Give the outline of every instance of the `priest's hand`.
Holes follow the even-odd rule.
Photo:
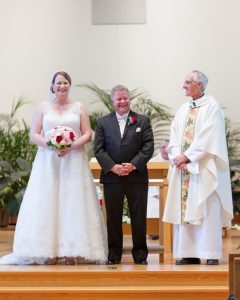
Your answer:
[[[178,156],[174,159],[174,164],[178,169],[180,165],[189,163],[191,162],[188,158],[188,157],[183,154]]]
[[[185,172],[189,172],[187,166],[187,164],[185,163],[182,164],[177,167],[177,168],[182,171]]]

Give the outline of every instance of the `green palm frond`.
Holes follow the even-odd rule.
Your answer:
[[[136,88],[134,89],[130,91],[129,90],[130,101],[134,101],[135,99],[142,98],[147,98],[149,97],[149,93],[147,93],[147,92],[140,89],[140,88]]]
[[[150,99],[148,98],[144,98],[142,95],[133,101],[132,102],[132,109],[137,112],[143,114],[147,116],[152,120],[156,118],[158,119],[165,120],[170,122],[172,117],[172,116],[169,112],[170,108],[168,106],[158,103],[154,102]]]
[[[92,130],[96,131],[95,130],[97,125],[97,120],[105,115],[105,113],[101,112],[94,112],[92,113],[91,113],[89,117],[90,121],[90,123]]]
[[[15,116],[16,116],[17,111],[23,106],[26,104],[30,103],[32,102],[27,100],[22,96],[20,96],[17,100],[15,104],[15,99],[13,100],[12,107],[10,115],[11,118]]]
[[[0,113],[0,129],[1,129],[5,132],[10,133],[14,128],[17,130],[21,129],[20,128],[20,124],[18,120],[16,115],[20,108],[26,104],[30,103],[31,102],[23,98],[23,96],[21,96],[16,100],[14,99],[12,104],[11,111],[9,114],[4,114]]]
[[[151,122],[154,138],[154,143],[155,153],[156,155],[159,151],[159,145],[161,140],[169,137],[170,125],[172,117],[173,116],[169,113],[170,109],[168,106],[158,103],[154,102],[150,99],[149,98],[145,98],[141,96],[133,101],[132,104],[132,109],[137,112],[145,115],[149,117]]]
[[[93,102],[96,103],[96,101],[103,104],[107,110],[108,112],[114,110],[112,103],[111,96],[110,97],[110,92],[108,92],[104,90],[99,88],[93,83],[88,83],[90,84],[79,84],[75,86],[80,87],[82,87],[87,89],[95,95],[95,98]]]

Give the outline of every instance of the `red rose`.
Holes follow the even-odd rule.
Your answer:
[[[63,140],[63,137],[60,135],[59,134],[56,138],[56,142],[59,143]]]
[[[102,206],[103,202],[103,200],[101,199],[99,199],[100,206]]]
[[[129,125],[133,124],[137,122],[137,118],[135,116],[131,116],[128,118],[129,122],[128,120],[128,125]]]
[[[73,132],[70,132],[70,139],[72,139],[73,140],[75,136]]]
[[[137,121],[136,117],[134,116],[132,116],[132,123],[136,123]]]

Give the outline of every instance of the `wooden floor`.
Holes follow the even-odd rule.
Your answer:
[[[165,259],[164,264],[159,264],[157,254],[150,254],[148,257],[148,266],[134,265],[131,255],[124,255],[121,264],[112,266],[102,265],[89,265],[67,266],[63,265],[49,266],[22,266],[0,265],[0,300],[13,300],[18,299],[27,300],[80,299],[92,299],[96,300],[111,299],[166,299],[171,300],[175,299],[208,300],[226,300],[228,295],[228,253],[235,252],[237,247],[240,243],[240,235],[223,238],[223,258],[218,266],[206,266],[204,259],[201,265],[181,266],[176,266],[171,253],[165,254]],[[12,241],[14,232],[12,228],[0,229],[0,256],[11,252],[12,246]],[[149,243],[157,243],[157,241],[148,240]],[[124,239],[129,239],[128,235]]]

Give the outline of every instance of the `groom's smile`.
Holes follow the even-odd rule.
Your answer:
[[[120,90],[115,92],[113,100],[113,105],[115,109],[116,112],[120,115],[122,115],[128,113],[130,109],[130,100],[127,91],[123,90]]]

